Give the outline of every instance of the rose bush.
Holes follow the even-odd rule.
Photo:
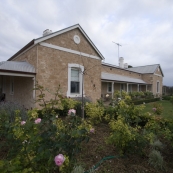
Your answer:
[[[6,116],[6,111],[3,111],[1,115],[3,117],[0,121],[1,125],[5,122],[5,124],[3,127],[3,132],[1,137],[5,143],[0,145],[0,149],[6,149],[6,154],[0,162],[0,172],[10,172],[17,173],[23,171],[22,173],[29,173],[34,172],[38,173],[57,172],[66,173],[71,171],[74,165],[74,156],[80,151],[82,142],[88,142],[89,138],[90,130],[92,127],[89,122],[84,120],[78,116],[71,116],[76,114],[76,110],[71,107],[71,110],[69,110],[69,115],[62,119],[56,114],[55,110],[58,106],[62,108],[61,99],[63,99],[59,93],[57,92],[54,100],[46,101],[44,99],[45,96],[43,92],[44,90],[41,86],[37,86],[41,93],[38,100],[39,104],[44,108],[40,110],[34,109],[27,112],[27,117],[25,118],[20,116],[20,110],[15,111],[14,121],[10,122],[8,116]],[[61,153],[62,155],[58,154]]]
[[[26,169],[34,172],[43,173],[48,171],[50,172],[59,171],[65,173],[72,169],[73,165],[73,158],[80,150],[82,141],[88,142],[89,138],[90,129],[94,130],[88,122],[77,116],[68,115],[65,119],[57,118],[56,115],[51,117],[50,119],[44,118],[38,118],[37,110],[29,111],[28,119],[21,121],[21,119],[17,114],[14,122],[10,124],[10,127],[8,131],[8,135],[6,137],[6,142],[8,145],[8,140],[10,136],[13,136],[12,141],[13,147],[8,148],[8,154],[2,163],[4,172],[11,169],[15,172]],[[66,160],[64,155],[68,156],[68,159]],[[56,152],[58,154],[55,158]],[[53,160],[55,161],[56,165],[54,164]],[[58,153],[63,153],[59,155]],[[67,161],[70,160],[70,162]]]

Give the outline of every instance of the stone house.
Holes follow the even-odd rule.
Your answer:
[[[156,94],[162,94],[162,85],[163,73],[159,64],[140,67],[128,68],[128,65],[123,63],[123,58],[120,58],[119,62],[119,66],[108,64],[103,62],[104,58],[103,56],[79,24],[72,26],[56,32],[52,32],[51,30],[45,30],[42,37],[32,40],[20,50],[6,61],[0,62],[0,95],[5,94],[5,100],[19,103],[28,108],[32,108],[37,106],[34,101],[38,95],[37,91],[33,90],[36,82],[53,92],[60,86],[63,95],[69,97],[82,97],[82,87],[85,98],[86,96],[93,101],[105,96],[108,92],[112,96],[115,90],[138,91],[144,91],[149,90]],[[48,92],[45,99],[49,99],[53,96]]]

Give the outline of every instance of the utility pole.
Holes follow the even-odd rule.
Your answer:
[[[117,44],[118,48],[118,59],[119,57],[119,46],[123,46],[118,43],[113,42],[112,40],[112,42],[115,44]]]
[[[84,71],[80,73],[82,73],[82,103],[81,107],[82,113],[82,118],[84,121],[84,96],[83,92],[84,88]]]

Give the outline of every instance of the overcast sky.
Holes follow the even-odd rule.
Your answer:
[[[50,29],[54,32],[73,25],[79,23],[84,30],[105,58],[105,62],[118,65],[118,46],[111,41],[113,41],[122,45],[119,50],[119,56],[124,57],[124,61],[133,67],[154,64],[160,64],[164,74],[164,85],[173,86],[173,0],[0,0],[0,61],[5,61],[30,41],[35,38],[42,36],[42,32],[46,29]]]

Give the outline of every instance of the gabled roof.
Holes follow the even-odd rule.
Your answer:
[[[33,66],[27,62],[10,61],[2,61],[4,62],[0,62],[0,71],[7,71],[5,72],[9,71],[10,73],[10,71],[15,72],[30,73],[36,73],[34,66]]]
[[[147,83],[143,81],[143,80],[135,78],[133,78],[126,76],[114,74],[102,72],[101,74],[101,78],[102,80],[113,81],[125,82],[134,83],[142,84],[146,84]]]
[[[153,73],[151,74],[156,73],[154,72],[158,69],[156,68],[160,68],[162,75],[163,76],[164,76],[161,68],[159,64],[156,64],[152,65],[140,66],[136,67],[128,68],[129,71],[136,72],[143,74],[148,74]]]
[[[79,24],[78,24],[71,26],[67,28],[60,30],[56,32],[54,32],[48,35],[35,39],[34,39],[31,41],[25,46],[10,58],[7,60],[12,60],[13,58],[21,53],[25,50],[32,46],[44,41],[51,38],[59,35],[72,30],[77,28],[82,32],[85,37],[95,50],[100,56],[102,60],[105,59],[103,56],[91,40]]]

